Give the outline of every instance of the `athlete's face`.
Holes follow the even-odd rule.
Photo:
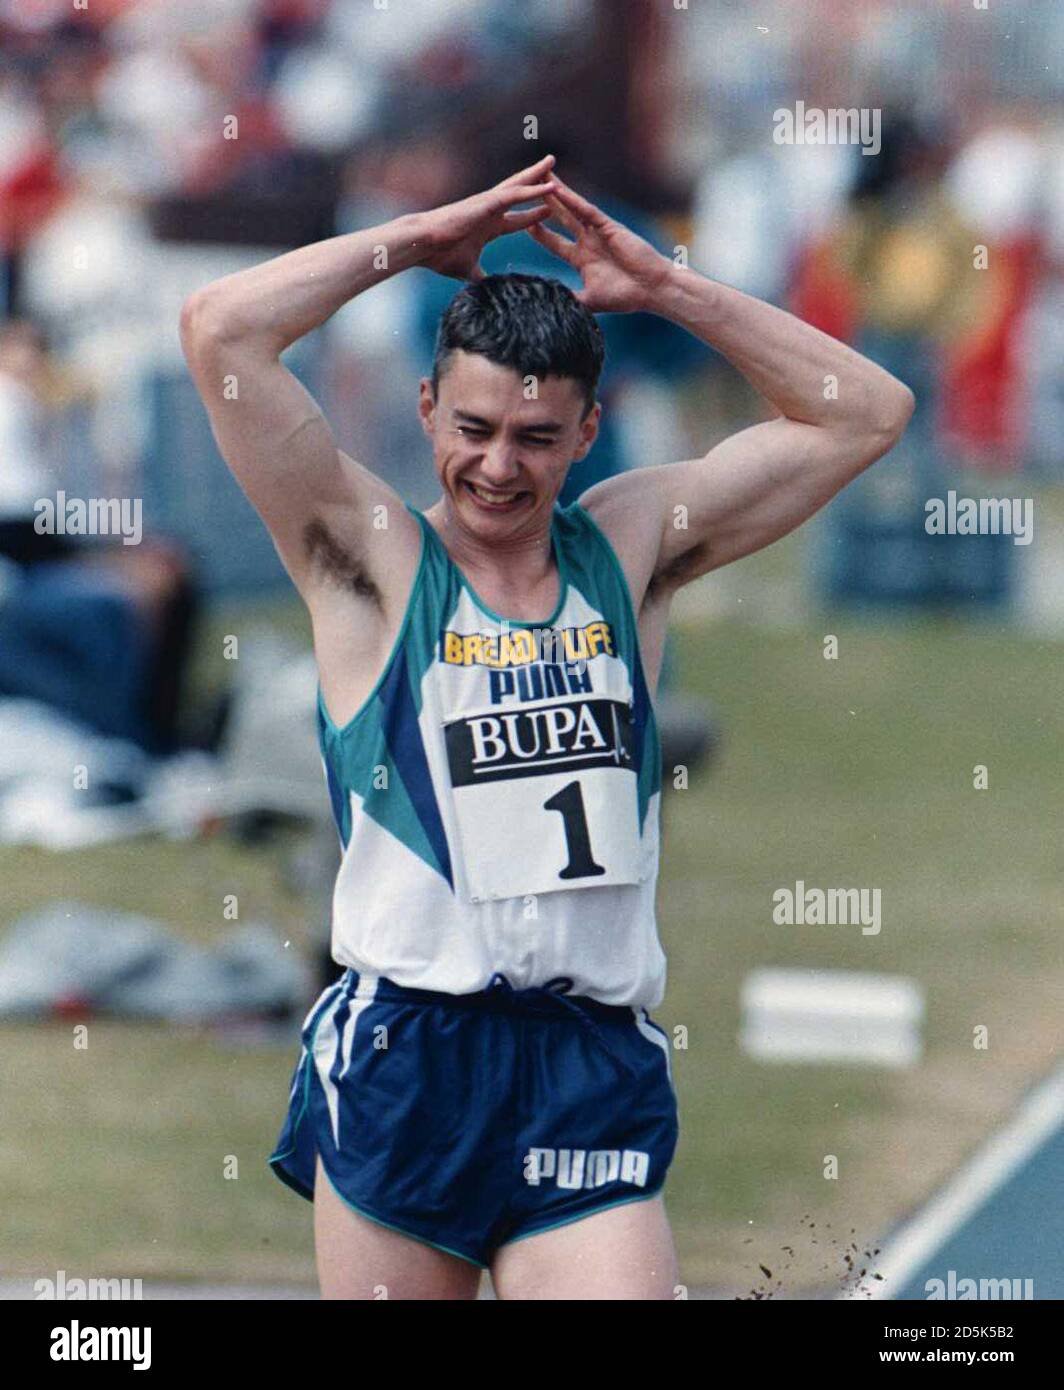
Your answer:
[[[535,399],[526,398],[533,393],[516,371],[493,363],[481,355],[455,351],[441,374],[437,399],[433,400],[430,380],[422,380],[419,410],[427,436],[432,440],[436,470],[459,523],[482,536],[525,535],[549,526],[550,515],[571,463],[584,457],[595,440],[601,408],[597,403],[586,416],[579,384],[571,378],[549,377],[535,382]]]

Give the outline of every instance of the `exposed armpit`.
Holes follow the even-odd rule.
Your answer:
[[[710,567],[710,558],[711,550],[708,540],[696,543],[672,558],[654,572],[648,585],[647,593],[659,593],[664,590],[675,589],[707,572]]]
[[[368,599],[383,611],[383,599],[379,588],[371,576],[363,560],[354,553],[350,546],[339,541],[332,533],[320,517],[312,517],[306,525],[302,536],[307,557],[313,570],[317,575],[341,588],[347,589],[360,599]]]

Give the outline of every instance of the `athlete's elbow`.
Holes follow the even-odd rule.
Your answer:
[[[869,401],[859,420],[854,422],[854,429],[861,443],[860,451],[865,467],[891,450],[899,441],[907,428],[915,407],[915,398],[911,390],[901,382],[891,377],[886,385],[879,387]]]
[[[182,305],[180,317],[180,337],[185,356],[191,365],[208,357],[221,345],[235,335],[231,317],[213,286],[208,286],[193,293]]]
[[[915,395],[904,383],[892,377],[888,385],[877,396],[873,417],[873,431],[887,449],[899,441],[908,425],[915,408]]]
[[[230,357],[237,346],[243,351],[254,350],[260,337],[253,324],[249,323],[223,281],[213,283],[194,292],[183,304],[180,317],[180,337],[186,359],[192,367],[200,363],[209,364],[223,353]],[[271,346],[263,342],[263,348]]]
[[[892,378],[892,389],[885,404],[881,424],[882,431],[889,439],[891,444],[897,443],[905,431],[915,410],[916,398],[911,389],[900,381]]]

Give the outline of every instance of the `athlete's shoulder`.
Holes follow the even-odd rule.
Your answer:
[[[655,569],[660,551],[663,523],[657,490],[647,476],[652,470],[633,469],[613,476],[593,485],[560,514],[572,513],[588,531],[606,545],[625,575],[634,607],[638,612]]]

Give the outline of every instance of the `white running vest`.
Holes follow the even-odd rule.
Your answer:
[[[661,748],[639,654],[637,627],[625,578],[609,542],[586,511],[575,504],[553,512],[552,540],[562,586],[556,612],[542,625],[501,618],[481,603],[425,516],[410,506],[422,529],[421,558],[402,625],[381,678],[354,719],[337,729],[319,697],[319,730],[324,767],[344,853],[333,899],[332,942],[336,962],[411,987],[454,993],[478,992],[499,972],[516,988],[542,986],[561,977],[572,981],[572,992],[615,1005],[654,1008],[664,995],[665,963],[655,921],[661,785]]]

